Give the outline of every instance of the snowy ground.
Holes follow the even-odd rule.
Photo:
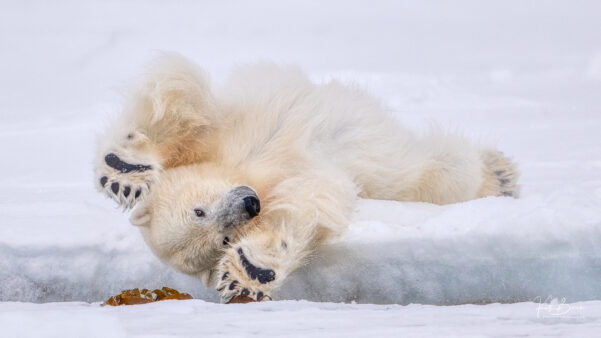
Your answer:
[[[257,333],[324,336],[399,335],[420,336],[548,334],[586,336],[599,329],[601,310],[601,94],[601,3],[594,1],[505,1],[494,4],[473,0],[432,5],[420,2],[346,1],[292,3],[276,1],[228,2],[86,1],[20,1],[0,5],[0,302],[0,326],[19,336],[35,336],[40,332],[89,330],[88,336],[189,336],[227,332],[234,336]],[[118,112],[122,89],[159,50],[175,50],[199,62],[219,83],[236,64],[262,59],[301,65],[318,82],[334,77],[361,85],[388,104],[403,123],[421,131],[433,124],[460,131],[484,144],[497,146],[521,164],[521,199],[491,198],[446,206],[363,200],[358,207],[348,236],[323,250],[311,264],[297,272],[279,293],[278,299],[389,304],[525,303],[451,306],[409,305],[362,305],[291,302],[230,306],[195,301],[149,305],[123,309],[109,309],[82,302],[99,302],[125,288],[171,286],[213,303],[218,295],[194,280],[170,270],[155,259],[124,215],[93,189],[92,164],[95,137],[109,117]],[[538,302],[557,297],[576,304],[554,307],[541,317]],[[76,301],[39,305],[14,302],[51,302]],[[182,323],[173,327],[160,324],[169,322]]]
[[[183,301],[171,301],[140,306],[118,307],[101,307],[97,304],[79,303],[74,302],[37,304],[25,303],[0,303],[0,321],[3,337],[26,337],[29,332],[43,332],[43,337],[115,337],[241,337],[252,336],[309,337],[428,337],[432,336],[449,337],[551,336],[594,337],[601,331],[601,301],[564,304],[541,305],[532,303],[444,306],[420,305],[369,305],[318,303],[303,301],[285,301],[249,304],[222,305],[196,300]]]

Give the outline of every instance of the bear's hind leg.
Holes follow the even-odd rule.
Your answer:
[[[399,189],[402,193],[400,200],[410,200],[440,204],[457,203],[488,196],[509,196],[518,197],[519,188],[517,184],[518,174],[514,163],[500,152],[492,149],[482,149],[460,136],[442,134],[424,139],[422,145],[422,159],[415,172],[418,177],[406,192]]]

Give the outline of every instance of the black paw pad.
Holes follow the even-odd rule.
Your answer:
[[[119,183],[117,182],[113,182],[111,185],[111,189],[114,194],[117,194],[119,190]]]
[[[235,280],[230,284],[228,289],[231,290],[232,290],[237,286],[238,282],[239,281]]]
[[[116,154],[110,153],[105,156],[105,161],[107,165],[116,170],[122,173],[137,172],[142,172],[153,168],[149,165],[136,164],[132,164],[122,161]]]
[[[275,271],[271,269],[265,269],[254,266],[246,257],[242,249],[240,247],[237,252],[239,254],[242,265],[245,269],[249,277],[254,280],[258,280],[262,284],[264,284],[273,281],[275,278]]]
[[[124,197],[128,197],[131,191],[131,187],[129,186],[124,186],[123,191],[123,193]]]
[[[109,179],[105,176],[104,176],[100,178],[100,183],[103,188],[106,184],[108,180]]]

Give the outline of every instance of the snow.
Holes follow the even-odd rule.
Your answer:
[[[446,337],[553,336],[590,337],[601,329],[601,301],[568,304],[556,303],[549,305],[534,303],[475,305],[464,305],[449,307],[413,304],[408,306],[390,305],[369,305],[318,303],[303,301],[286,301],[249,304],[222,305],[196,300],[182,301],[168,301],[141,306],[117,307],[101,307],[96,304],[71,302],[38,304],[24,303],[0,303],[0,324],[6,337],[23,337],[32,332],[43,332],[45,337],[69,338],[74,337],[235,337],[257,336],[296,337],[422,337],[437,336]]]
[[[258,333],[292,336],[397,336],[492,336],[524,334],[589,336],[598,329],[601,304],[601,168],[601,78],[600,3],[596,1],[507,1],[495,3],[474,1],[433,4],[419,2],[375,1],[288,2],[272,1],[235,2],[73,1],[50,2],[29,0],[5,4],[0,12],[0,317],[0,325],[14,336],[80,336],[83,329],[87,336],[202,336],[225,332],[235,337]],[[432,124],[460,132],[484,144],[497,146],[521,165],[521,199],[489,198],[449,206],[362,200],[355,211],[349,233],[338,242],[322,249],[310,264],[296,272],[278,294],[277,299],[359,303],[355,304],[282,301],[261,304],[220,306],[216,292],[158,262],[125,215],[94,190],[92,172],[95,136],[119,109],[122,91],[159,50],[175,50],[199,62],[218,84],[235,65],[262,59],[301,65],[317,82],[335,78],[357,84],[383,100],[403,124],[425,132]],[[198,300],[113,309],[96,304],[125,288],[165,286],[191,293]],[[572,310],[540,316],[539,302],[564,297]],[[514,304],[465,305],[497,302]]]

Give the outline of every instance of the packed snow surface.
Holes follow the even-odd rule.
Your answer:
[[[406,306],[392,305],[313,303],[305,301],[284,301],[247,304],[222,305],[196,300],[168,301],[144,305],[121,307],[102,307],[98,305],[78,302],[37,304],[25,303],[0,303],[0,325],[3,337],[97,338],[102,337],[118,338],[127,337],[245,337],[249,336],[270,337],[399,337],[418,338],[436,336],[444,337],[557,336],[582,337],[595,337],[601,330],[601,301],[596,301],[567,304],[558,303],[550,304],[531,303],[445,306],[420,305],[414,304]]]
[[[261,1],[241,2],[71,1],[51,2],[27,0],[2,5],[0,17],[0,302],[0,327],[36,327],[49,333],[57,330],[52,321],[71,320],[62,328],[69,330],[107,328],[113,335],[184,336],[229,332],[233,335],[264,332],[319,336],[397,335],[402,327],[415,337],[440,334],[471,335],[520,334],[530,324],[533,335],[599,332],[600,302],[585,302],[601,299],[601,160],[601,2],[593,1],[459,1],[440,3],[385,1],[305,1],[301,2]],[[319,304],[291,301],[226,307],[219,304],[216,292],[158,262],[124,214],[94,190],[92,166],[96,137],[120,108],[122,92],[159,50],[178,51],[202,65],[217,85],[236,64],[268,59],[301,66],[318,83],[334,78],[364,88],[387,104],[400,122],[422,133],[435,126],[462,133],[484,145],[496,146],[520,164],[521,199],[489,198],[446,206],[366,200],[358,202],[349,232],[337,242],[323,248],[308,265],[296,272],[277,295],[277,299],[390,304],[414,303],[440,305],[501,302],[537,302],[533,303],[452,306]],[[121,309],[109,309],[83,303],[23,304],[11,302],[101,301],[125,288],[164,286],[173,287],[206,301],[174,302]],[[536,303],[557,297],[584,308],[577,317],[539,318]],[[183,324],[167,332],[161,321]],[[141,322],[140,317],[158,319]]]

